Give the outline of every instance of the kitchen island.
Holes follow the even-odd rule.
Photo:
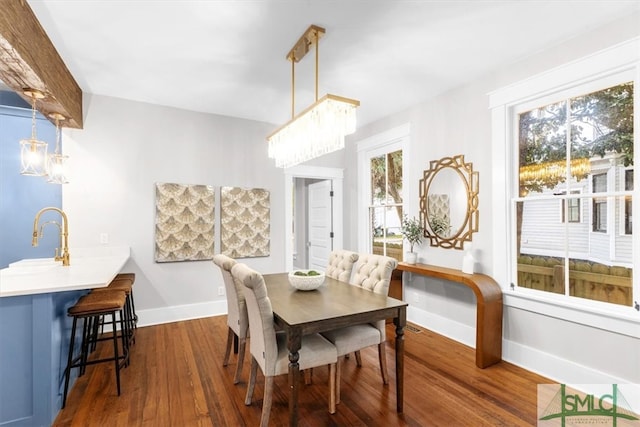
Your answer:
[[[100,247],[81,249],[70,249],[71,261],[69,266],[64,266],[52,259],[29,259],[15,262],[0,271],[0,372],[0,403],[0,425],[51,425],[61,406],[65,366],[71,327],[71,321],[66,314],[67,309],[76,302],[78,298],[90,289],[107,286],[126,264],[130,256],[130,249],[126,247]]]

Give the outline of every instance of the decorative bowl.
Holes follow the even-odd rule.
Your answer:
[[[289,272],[288,277],[289,281],[292,286],[298,290],[308,291],[316,289],[324,283],[325,279],[325,273],[320,271],[312,270],[297,270],[295,271]],[[319,274],[310,276],[306,275],[297,275],[294,273],[301,272],[306,274],[310,271],[315,271]]]

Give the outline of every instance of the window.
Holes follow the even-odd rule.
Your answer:
[[[403,238],[401,232],[401,223],[404,213],[405,200],[404,195],[407,191],[404,178],[408,133],[408,126],[401,126],[358,143],[358,191],[361,196],[359,206],[359,217],[365,219],[359,222],[359,251],[364,252],[389,256],[401,261],[403,256]]]
[[[639,194],[638,185],[627,187],[634,179],[624,171],[634,169],[634,154],[639,148],[637,122],[634,112],[640,105],[640,99],[636,96],[640,79],[640,39],[636,38],[496,90],[489,95],[492,123],[492,166],[499,172],[492,175],[492,217],[494,246],[492,275],[503,287],[506,305],[578,323],[638,337],[638,321],[629,322],[630,316],[639,320],[640,276],[633,271],[640,263],[640,240],[625,232],[633,229],[632,200]],[[580,223],[558,222],[558,202],[578,197],[582,218]],[[607,202],[600,210],[599,226],[606,225],[607,232],[593,232],[593,206],[596,198]],[[594,175],[606,174],[606,190],[594,194]],[[601,185],[596,177],[596,190]]]
[[[370,186],[371,190],[369,208],[370,236],[373,253],[392,257],[402,261],[403,238],[400,230],[403,213],[402,184],[402,149],[370,158],[369,166]]]
[[[561,222],[580,223],[580,198],[567,198],[561,202]],[[575,190],[570,192],[573,194],[579,194],[580,191]],[[568,194],[564,191],[559,193],[559,195],[564,195]]]
[[[521,238],[517,245],[517,285],[535,290],[631,306],[631,268],[626,267],[632,264],[631,252],[624,252],[625,242],[611,241],[606,235],[609,226],[609,205],[607,199],[616,190],[607,188],[609,171],[614,174],[619,163],[633,164],[633,82],[623,82],[597,90],[564,97],[558,101],[529,109],[529,105],[523,106],[523,111],[514,115],[518,130],[517,144],[519,155],[518,195],[512,199],[516,206],[517,233]],[[566,196],[572,192],[567,187],[584,187],[584,194],[591,199],[592,229],[584,227],[567,227],[569,223],[579,221],[580,198]],[[550,201],[558,195],[563,195],[563,225],[553,222],[547,214]],[[628,279],[621,281],[610,279],[619,276],[620,270]]]
[[[607,203],[606,198],[593,198],[593,221],[592,230],[595,232],[607,232]],[[607,177],[604,173],[602,174],[593,175],[592,182],[593,193],[605,193],[607,190]]]

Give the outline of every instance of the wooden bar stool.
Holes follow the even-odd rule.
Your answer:
[[[68,315],[73,318],[67,365],[65,369],[65,380],[62,409],[66,404],[71,369],[80,367],[80,375],[84,374],[85,369],[87,365],[113,361],[116,374],[117,392],[120,396],[120,368],[126,364],[128,359],[128,353],[124,343],[126,338],[124,333],[119,334],[123,337],[123,350],[121,355],[119,350],[116,320],[116,314],[120,315],[121,331],[125,331],[125,322],[124,317],[126,294],[122,291],[115,290],[108,292],[91,293],[81,297],[76,304],[68,309]],[[113,357],[89,360],[89,349],[92,343],[104,339],[111,339],[113,343]],[[102,316],[111,316],[112,336],[108,338],[100,338],[97,334],[97,330],[94,326]],[[81,349],[80,355],[74,357],[74,350],[76,330],[78,319],[83,319],[83,327]]]
[[[135,281],[135,273],[120,273],[118,274],[117,274],[114,280],[120,280],[124,279],[130,281],[132,287],[134,285]],[[135,309],[135,305],[133,296],[133,292],[131,292],[130,296],[130,300],[135,326],[137,329],[138,317]]]
[[[124,317],[125,322],[123,332],[127,338],[127,350],[131,344],[135,343],[135,330],[137,330],[135,316],[135,307],[133,303],[133,282],[128,278],[120,278],[116,277],[106,288],[96,288],[92,290],[92,293],[110,292],[115,290],[124,292],[126,296],[125,304]],[[100,320],[100,327],[104,324],[103,319]],[[98,327],[97,323],[95,326]]]

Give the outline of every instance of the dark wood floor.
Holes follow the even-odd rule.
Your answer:
[[[304,385],[300,397],[300,426],[521,426],[536,425],[536,398],[537,384],[551,381],[505,362],[483,369],[475,367],[473,349],[421,328],[418,332],[407,330],[405,336],[405,393],[404,414],[397,414],[395,410],[394,329],[388,325],[387,359],[389,364],[390,384],[384,387],[380,378],[376,347],[362,351],[363,367],[357,368],[353,357],[344,364],[341,401],[334,416],[327,412],[327,369],[314,369],[313,385]],[[252,406],[244,405],[250,358],[246,355],[242,383],[233,386],[232,379],[237,363],[233,355],[227,368],[222,366],[227,330],[225,316],[221,316],[142,328],[138,329],[136,344],[132,348],[131,365],[122,372],[122,395],[117,397],[112,364],[91,365],[85,375],[77,380],[69,395],[66,408],[59,413],[53,426],[259,426],[264,379],[259,373]],[[287,375],[276,378],[270,425],[288,425],[288,398]],[[108,348],[103,343],[98,352],[106,354]]]

